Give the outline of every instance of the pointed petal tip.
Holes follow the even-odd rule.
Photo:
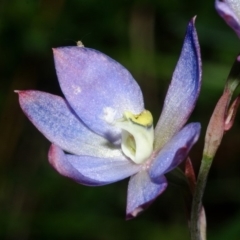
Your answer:
[[[164,192],[167,187],[168,184],[166,179],[164,175],[159,176],[158,181],[157,183],[152,182],[152,181],[147,171],[142,171],[132,176],[130,179],[128,187],[127,201],[126,218],[128,220],[136,217],[142,212],[148,208],[155,200],[156,198]]]
[[[18,94],[20,100],[21,99],[26,99],[24,98],[31,97],[32,96],[34,92],[38,92],[34,90],[14,90],[14,93]]]
[[[155,144],[154,148],[159,149],[179,131],[186,123],[195,106],[200,92],[202,79],[202,65],[200,49],[197,33],[194,23],[195,17],[189,22],[187,29],[181,53],[176,67],[173,74],[172,80],[170,85],[164,102],[164,106],[160,117],[155,129]]]
[[[54,59],[57,55],[58,56],[62,54],[62,50],[60,50],[66,47],[58,47],[56,48],[52,48]]]
[[[160,195],[165,191],[168,185],[168,183],[166,182],[161,184],[161,188],[159,192],[156,194],[155,194],[154,198],[149,201],[145,202],[144,204],[140,205],[133,210],[134,211],[128,212],[126,214],[126,220],[130,220],[137,217],[142,214],[145,210],[147,210],[150,206],[156,199]],[[164,177],[163,177],[164,179],[166,178]]]
[[[56,53],[61,52],[61,49],[67,48],[69,47],[63,47],[65,46],[61,47],[58,47],[54,48],[56,47],[52,48],[53,53]]]
[[[52,50],[54,53],[58,53],[63,52],[66,50],[71,50],[75,48],[76,49],[82,49],[80,47],[76,46],[63,46],[59,47],[56,47],[52,48]]]
[[[14,90],[14,93],[17,93],[19,95],[26,95],[24,94],[28,92],[31,90]]]
[[[195,24],[197,16],[196,14],[194,17],[192,17],[188,24],[187,33],[189,30],[190,29],[194,29],[195,31]]]
[[[14,92],[18,94],[19,98],[20,107],[21,105],[22,107],[23,101],[27,101],[28,97],[30,99],[34,90],[14,90]]]
[[[78,47],[74,46],[64,46],[62,47],[52,48],[53,54],[55,60],[55,64],[56,64],[56,60],[61,61],[66,60],[64,61],[68,60],[69,54],[70,52],[71,54],[71,50],[72,52],[75,47],[75,49]]]
[[[22,99],[27,97],[28,96],[28,92],[31,90],[14,90],[14,94],[15,93],[18,95],[19,101]]]
[[[24,107],[23,106],[24,104],[28,102],[32,102],[30,101],[35,100],[36,96],[41,94],[41,92],[36,90],[15,90],[14,92],[18,94],[19,98],[20,106]],[[23,110],[24,112],[24,109]]]
[[[197,86],[196,85],[197,92],[196,90],[196,95],[195,102],[198,97],[200,91],[202,79],[202,64],[200,47],[198,39],[197,31],[195,27],[196,16],[194,16],[191,20],[187,30],[186,38],[190,38],[191,40],[192,46],[192,50],[195,51],[195,56],[194,56],[196,60],[195,71],[196,71],[195,82]],[[195,104],[194,105],[195,107]]]
[[[189,23],[190,24],[194,26],[195,26],[195,22],[196,22],[197,15],[196,15],[193,17],[192,18]]]
[[[126,220],[130,220],[140,215],[145,209],[143,207],[140,207],[136,208],[133,212],[129,213],[126,214]]]

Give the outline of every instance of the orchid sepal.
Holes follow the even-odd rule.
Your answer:
[[[122,116],[125,111],[129,111],[135,114],[140,114],[144,109],[143,97],[140,88],[129,72],[119,63],[102,53],[96,50],[84,47],[76,47],[67,47],[57,48],[53,50],[56,71],[61,88],[65,97],[71,106],[84,123],[93,131],[113,142],[119,143],[120,137],[120,130],[112,125],[113,121],[122,117]]]
[[[139,171],[141,167],[129,161],[125,158],[102,158],[90,156],[86,156],[82,155],[81,156],[69,154],[64,153],[61,148],[53,144],[52,144],[49,150],[49,161],[54,168],[61,174],[72,179],[81,184],[89,186],[100,186],[112,183],[126,178],[133,175]]]
[[[154,149],[161,149],[163,145],[171,139],[186,123],[196,104],[196,102],[200,92],[202,75],[200,47],[199,44],[197,34],[195,27],[195,16],[190,22],[188,26],[182,49],[181,54],[173,74],[171,83],[168,90],[164,103],[164,106],[160,117],[157,123],[155,130],[155,140]]]

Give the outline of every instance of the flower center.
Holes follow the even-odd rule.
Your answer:
[[[133,161],[138,164],[142,163],[149,158],[153,150],[154,131],[153,130],[153,120],[152,116],[150,112],[145,110],[138,115],[135,115],[130,112],[124,112],[123,118],[119,119],[115,121],[114,125],[122,129],[122,139],[121,146],[123,153]]]

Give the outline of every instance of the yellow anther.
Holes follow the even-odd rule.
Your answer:
[[[147,110],[144,110],[143,112],[138,115],[135,115],[130,112],[128,112],[128,111],[124,113],[124,117],[127,119],[129,119],[134,123],[147,127],[151,127],[153,123],[153,118],[151,112]]]

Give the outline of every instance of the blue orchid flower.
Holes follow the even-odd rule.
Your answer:
[[[220,16],[224,19],[229,26],[235,31],[239,38],[240,38],[240,1],[238,0],[216,0],[215,3],[215,7]]]
[[[177,64],[164,104],[162,113],[154,130],[152,114],[144,108],[143,97],[140,88],[129,72],[117,62],[100,52],[81,46],[65,47],[54,49],[54,58],[58,79],[65,98],[38,91],[18,91],[21,108],[29,119],[52,144],[49,151],[49,160],[51,164],[59,173],[72,179],[81,184],[91,186],[99,186],[109,184],[130,177],[128,188],[126,213],[128,218],[137,216],[138,213],[150,205],[167,187],[167,181],[164,175],[179,165],[186,157],[190,149],[198,139],[200,132],[200,123],[191,123],[184,126],[195,105],[199,94],[201,82],[201,65],[200,50],[193,18],[188,27],[180,58]]]

